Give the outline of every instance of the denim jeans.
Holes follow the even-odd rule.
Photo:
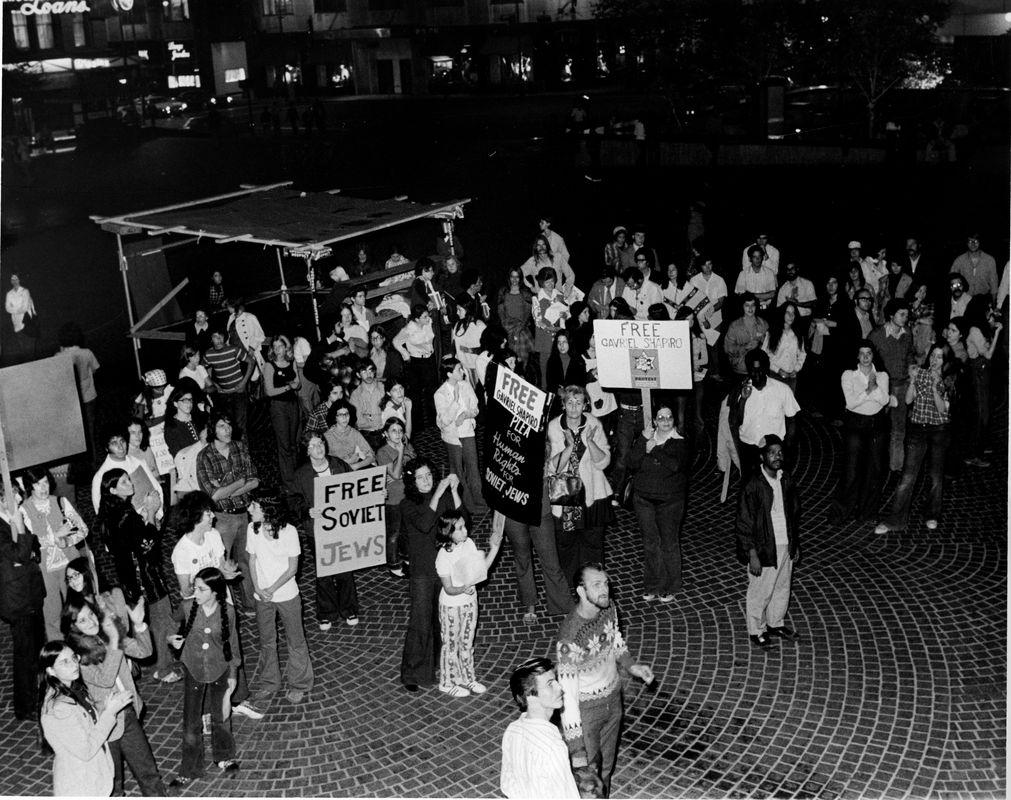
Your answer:
[[[676,593],[682,589],[681,556],[679,537],[685,507],[685,496],[680,492],[670,499],[654,500],[641,497],[636,493],[633,499],[633,507],[642,533],[643,549],[643,584],[645,593],[664,595]]]
[[[967,450],[970,457],[981,457],[987,442],[986,437],[990,422],[990,416],[991,362],[980,356],[969,361],[972,387],[972,408],[966,410],[971,411],[971,428],[970,441]]]
[[[881,425],[881,420],[873,418],[857,419],[858,415],[846,411],[846,426],[843,436],[845,448],[845,459],[844,472],[838,484],[837,494],[832,513],[839,516],[840,523],[854,517],[858,522],[873,515],[878,511],[883,479],[884,454],[889,435],[887,428]]]
[[[288,660],[285,671],[289,689],[307,692],[311,690],[314,676],[303,626],[301,596],[297,595],[290,600],[279,602],[256,601],[256,616],[259,633],[259,654],[257,666],[258,687],[253,696],[253,703],[267,705],[280,687],[281,679],[277,647],[277,620],[279,616],[285,631],[288,654]]]
[[[605,532],[603,526],[565,531],[560,518],[555,518],[555,534],[556,550],[562,572],[569,585],[576,586],[579,571],[585,563],[604,563]]]
[[[608,797],[610,792],[611,777],[615,767],[617,750],[621,732],[623,712],[623,698],[620,688],[605,697],[580,703],[580,711],[584,742],[588,763],[592,764],[599,755],[601,775],[604,789],[604,797]]]
[[[897,398],[898,403],[895,407],[890,409],[889,415],[891,427],[889,441],[889,470],[894,471],[901,471],[904,463],[904,449],[906,425],[908,410],[905,400],[905,395],[908,385],[908,379],[891,382],[890,393]]]
[[[444,442],[447,452],[449,472],[457,475],[460,479],[461,499],[464,505],[476,520],[487,512],[488,507],[483,498],[481,487],[481,475],[476,446],[475,437],[460,437],[460,445]]]
[[[223,703],[227,701],[228,691],[227,685],[229,670],[225,670],[217,680],[209,683],[202,683],[195,680],[184,665],[183,669],[184,677],[182,762],[179,773],[182,777],[193,778],[200,777],[204,770],[202,719],[205,698],[208,694],[210,705],[212,758],[216,762],[234,758],[234,742],[230,728],[230,719],[224,719]]]
[[[15,715],[19,719],[36,719],[38,712],[37,689],[38,655],[45,641],[45,627],[42,614],[38,609],[33,610],[11,621],[12,683],[12,703]]]
[[[113,796],[123,796],[123,781],[124,777],[123,760],[127,762],[144,796],[166,796],[166,788],[159,774],[149,743],[132,704],[121,711],[124,724],[123,736],[119,739],[108,741],[114,767],[114,775]]]
[[[178,626],[178,619],[173,615],[170,597],[166,596],[148,605],[151,635],[156,657],[155,670],[162,676],[175,666],[175,661],[171,649],[166,641],[167,637],[175,633]]]
[[[215,527],[219,533],[227,556],[234,559],[237,563],[242,574],[237,581],[233,583],[233,599],[237,606],[252,609],[254,605],[251,588],[245,576],[249,575],[248,555],[246,549],[246,538],[249,521],[248,513],[244,511],[239,513],[215,512]]]
[[[945,456],[950,442],[950,432],[947,425],[924,425],[910,422],[907,427],[904,468],[888,514],[882,521],[892,529],[904,529],[908,523],[914,487],[922,465],[929,452],[928,473],[928,496],[927,519],[940,519],[942,504]]]

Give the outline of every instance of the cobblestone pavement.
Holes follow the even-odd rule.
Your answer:
[[[839,431],[809,419],[801,421],[795,476],[803,496],[802,559],[795,573],[789,621],[803,637],[762,654],[748,644],[743,613],[745,571],[733,555],[733,503],[718,504],[722,474],[716,468],[711,437],[704,438],[695,462],[684,533],[685,588],[672,605],[642,602],[640,545],[633,516],[621,510],[608,534],[607,561],[629,647],[658,674],[659,685],[652,693],[636,682],[626,686],[626,722],[612,791],[615,797],[774,797],[778,798],[983,797],[1005,796],[1007,525],[1006,407],[998,411],[1001,435],[990,470],[968,470],[948,488],[942,526],[928,533],[915,509],[908,534],[875,536],[870,524],[829,527],[824,516],[840,452]],[[236,717],[233,728],[242,769],[234,779],[211,775],[188,788],[189,795],[497,797],[502,730],[517,712],[507,695],[511,667],[532,655],[551,654],[559,616],[523,625],[508,543],[480,596],[481,616],[476,645],[477,674],[490,688],[484,696],[452,700],[432,689],[410,696],[400,685],[398,674],[408,587],[379,568],[357,574],[362,624],[318,632],[312,602],[306,603],[306,625],[318,683],[306,702],[297,706],[279,696],[261,722]],[[10,706],[9,633],[5,625],[0,633],[3,740],[0,794],[50,794],[51,758],[39,751],[36,725],[14,722]],[[145,681],[140,684],[147,706],[145,727],[164,775],[179,766],[182,688]],[[256,653],[255,624],[243,619],[246,653]],[[421,446],[441,455],[442,448],[428,432]],[[265,472],[271,451],[265,447],[253,452]],[[489,516],[476,534],[479,546],[487,542]],[[312,580],[301,579],[303,594],[311,601]],[[136,783],[127,777],[127,792],[137,794]]]

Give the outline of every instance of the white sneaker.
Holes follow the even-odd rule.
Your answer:
[[[325,632],[331,630],[332,626],[332,622],[328,620],[323,621],[319,622],[318,627],[321,632]]]
[[[232,712],[249,718],[255,720],[259,720],[264,717],[264,713],[260,711],[245,701],[232,706]]]
[[[357,626],[359,623],[359,619],[357,616],[353,616],[346,619],[346,624],[350,626]]]
[[[874,534],[881,535],[889,533],[890,529],[888,525],[884,523],[879,523],[874,530]]]
[[[937,530],[938,526],[938,521],[935,519],[928,519],[925,524],[926,528],[931,531]]]
[[[487,689],[485,685],[475,680],[468,684],[466,688],[470,691],[471,694],[477,695],[485,693]]]

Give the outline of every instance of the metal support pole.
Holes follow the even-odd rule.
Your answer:
[[[311,303],[312,307],[315,331],[317,341],[321,340],[319,313],[316,292],[316,277],[313,259],[311,254],[305,256],[307,271],[307,278],[310,290]]]
[[[281,251],[280,248],[275,248],[275,250],[280,277],[281,285],[281,299],[286,311],[290,311],[290,298],[288,292],[288,288],[286,284]]]
[[[454,223],[452,219],[444,219],[442,222],[443,229],[451,256],[456,256],[455,248],[454,227]]]
[[[122,240],[122,234],[116,233],[118,256],[123,283],[130,330],[132,332],[135,326],[134,316],[129,289],[129,283],[127,274],[128,268],[128,263],[123,251]],[[140,359],[140,340],[131,334],[131,338],[133,345],[134,357],[138,378],[142,378],[142,373]]]

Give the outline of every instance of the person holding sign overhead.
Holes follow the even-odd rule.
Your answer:
[[[457,358],[447,357],[442,360],[441,369],[444,381],[435,394],[436,418],[447,453],[450,472],[460,477],[465,505],[478,519],[488,510],[483,499],[481,487],[481,475],[475,440],[475,421],[478,415],[478,402],[476,394],[467,379],[465,368]]]
[[[460,512],[448,512],[439,518],[436,540],[441,547],[435,559],[435,567],[442,584],[439,599],[439,616],[442,640],[440,659],[441,672],[439,690],[453,697],[463,697],[486,693],[486,686],[475,679],[473,647],[477,621],[477,606],[476,585],[486,580],[488,571],[499,551],[503,536],[503,526],[494,525],[488,553],[478,549],[469,535],[467,520]]]

